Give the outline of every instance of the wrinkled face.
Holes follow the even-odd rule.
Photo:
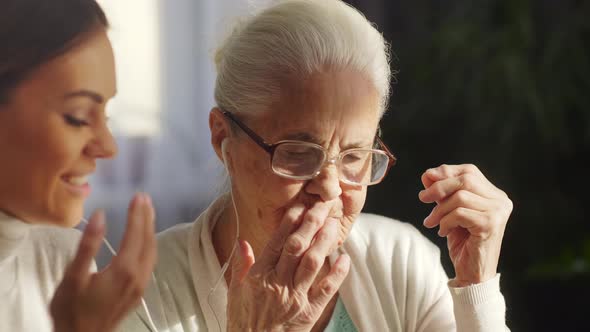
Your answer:
[[[116,92],[114,61],[111,45],[105,32],[101,30],[88,35],[73,48],[62,55],[43,64],[33,72],[13,90],[7,103],[0,105],[0,210],[31,223],[46,223],[69,227],[78,223],[83,214],[83,204],[90,191],[86,178],[95,170],[97,158],[111,158],[116,152],[116,145],[106,124],[105,104]]]
[[[331,159],[342,151],[353,148],[372,148],[379,120],[379,100],[377,91],[370,82],[357,72],[347,71],[330,71],[315,74],[303,82],[288,87],[278,103],[271,110],[259,115],[251,116],[244,115],[241,119],[252,129],[268,142],[273,143],[283,140],[298,140],[316,143],[327,149]],[[261,236],[265,234],[267,238],[280,223],[284,212],[296,203],[302,203],[309,207],[320,201],[329,202],[332,207],[329,217],[336,218],[340,225],[340,244],[346,239],[354,221],[364,205],[366,196],[366,187],[349,185],[339,181],[337,166],[327,163],[316,178],[304,181],[288,179],[276,175],[271,168],[269,155],[241,131],[235,130],[227,145],[234,194],[239,211],[240,220],[249,223],[243,226]]]

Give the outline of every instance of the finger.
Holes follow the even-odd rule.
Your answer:
[[[429,216],[425,218],[424,225],[428,228],[432,228],[438,225],[441,219],[446,215],[457,208],[461,207],[470,209],[481,212],[489,210],[492,208],[492,204],[490,200],[482,197],[466,190],[458,190],[446,199],[438,203]]]
[[[154,211],[151,199],[148,194],[144,193],[142,195],[143,200],[139,207],[141,214],[141,223],[143,223],[143,246],[139,253],[141,255],[138,261],[137,273],[135,277],[137,280],[137,290],[131,292],[129,302],[134,303],[138,299],[140,299],[149,282],[156,260],[157,252],[157,248],[155,236],[155,211]]]
[[[305,206],[302,204],[296,204],[286,211],[278,228],[272,236],[257,259],[254,269],[263,269],[274,268],[281,254],[285,242],[291,233],[293,233],[301,223],[305,212]]]
[[[239,285],[244,279],[248,273],[255,262],[255,257],[251,245],[247,241],[243,240],[238,240],[237,254],[232,260],[231,265],[232,273],[231,278],[230,287],[234,287]]]
[[[312,241],[318,232],[324,225],[326,219],[332,206],[322,202],[316,204],[306,212],[299,228],[287,238],[280,257],[276,267],[277,274],[280,280],[293,282],[295,271],[303,254],[308,250]]]
[[[129,206],[127,226],[125,232],[118,255],[114,258],[109,266],[104,270],[108,277],[107,279],[113,284],[110,287],[112,292],[121,299],[121,302],[126,303],[142,295],[144,288],[148,281],[144,267],[144,263],[141,259],[143,256],[145,228],[147,227],[145,212],[146,198],[143,193],[136,193]]]
[[[483,177],[483,173],[475,165],[471,164],[451,165],[444,164],[437,167],[426,170],[424,174],[426,177],[428,179],[435,182],[444,179],[452,177],[456,177],[465,174],[470,173],[475,175],[479,175]]]
[[[490,222],[488,215],[486,213],[466,208],[459,207],[452,211],[441,219],[438,235],[444,237],[457,228],[460,227],[467,230],[470,234],[478,237],[485,238],[491,233],[493,226]]]
[[[92,216],[81,238],[76,255],[68,267],[65,273],[64,280],[73,287],[84,288],[89,280],[89,273],[93,260],[101,245],[105,232],[105,219],[103,211],[97,211]]]
[[[435,180],[430,177],[427,173],[429,171],[425,171],[421,176],[421,181],[425,189],[429,188],[435,181]]]
[[[486,182],[487,180],[483,174],[475,165],[471,164],[453,165],[448,165],[444,164],[435,168],[431,168],[427,170],[423,173],[421,178],[425,188],[429,187],[435,182],[449,178],[453,177],[457,177],[466,174],[471,174],[483,178]]]
[[[121,244],[119,254],[117,258],[125,264],[136,264],[140,256],[141,258],[141,250],[143,246],[144,229],[146,225],[143,209],[145,202],[145,196],[141,193],[136,193],[129,206],[128,211],[127,225]]]
[[[144,228],[144,246],[142,249],[142,257],[140,258],[143,270],[144,281],[147,286],[154,266],[157,259],[157,247],[155,233],[155,213],[150,195],[145,194],[145,203],[143,207],[144,219],[146,224]]]
[[[461,184],[460,180],[457,178],[446,178],[435,182],[429,187],[419,192],[419,199],[424,203],[432,203],[440,201],[446,198],[447,196],[452,194],[460,188]]]
[[[329,220],[318,233],[312,245],[302,258],[300,263],[297,267],[294,280],[294,286],[307,293],[315,279],[318,273],[324,264],[330,250],[334,245],[338,238],[338,226],[336,220]],[[279,266],[283,260],[279,261]]]
[[[316,286],[312,287],[309,295],[310,303],[316,307],[323,309],[336,293],[347,276],[350,269],[350,257],[345,254],[340,256],[332,266],[329,274],[320,281]]]
[[[478,175],[471,173],[466,173],[455,177],[451,177],[436,181],[428,188],[419,192],[419,198],[422,202],[427,203],[439,202],[445,199],[459,190],[467,190],[486,198],[494,198],[499,197],[499,190],[485,179]]]

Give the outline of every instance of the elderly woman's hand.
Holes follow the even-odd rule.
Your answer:
[[[238,250],[239,254],[232,262],[232,273],[228,297],[228,331],[310,331],[319,318],[326,306],[336,293],[348,273],[350,266],[350,259],[345,254],[339,257],[327,275],[316,278],[324,265],[326,258],[335,247],[338,240],[336,220],[326,220],[331,206],[320,201],[307,211],[302,205],[296,205],[286,212],[279,227],[256,261],[251,247],[246,241],[240,241]]]
[[[105,269],[96,273],[89,272],[94,257],[100,248],[105,231],[103,214],[99,212],[94,214],[85,230],[76,256],[66,271],[64,277],[51,302],[50,309],[56,332],[103,332],[113,331],[131,309],[137,306],[150,279],[156,257],[154,213],[150,198],[144,194],[137,194],[130,204],[126,231],[118,254]]]
[[[429,228],[440,226],[438,235],[446,237],[451,259],[454,265],[456,276],[451,285],[461,287],[487,281],[496,275],[502,240],[506,225],[513,207],[512,202],[504,192],[490,183],[475,165],[444,165],[427,170],[422,176],[422,182],[425,188],[419,194],[420,200],[425,203],[437,203],[431,213],[424,221],[424,225]]]

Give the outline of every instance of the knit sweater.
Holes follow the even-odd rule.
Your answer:
[[[499,275],[484,283],[462,288],[449,287],[449,280],[441,265],[439,249],[410,224],[377,215],[361,214],[355,222],[348,238],[339,250],[351,257],[351,270],[339,290],[340,298],[358,331],[411,331],[432,332],[446,331],[473,332],[496,332],[509,330],[505,324],[505,303],[499,287]],[[159,260],[155,273],[156,281],[147,289],[146,298],[151,315],[159,331],[189,332],[226,330],[227,285],[224,278],[219,279],[221,268],[214,249],[211,236],[214,225],[227,201],[227,197],[221,197],[208,208],[195,222],[177,225],[158,235]],[[148,331],[144,311],[138,310],[124,324],[121,331]],[[329,260],[333,262],[337,255],[332,255]],[[218,280],[220,285],[212,291]]]

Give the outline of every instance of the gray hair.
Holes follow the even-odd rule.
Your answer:
[[[339,0],[280,0],[264,10],[240,22],[216,51],[215,58],[217,73],[215,88],[215,99],[218,107],[231,112],[254,112],[266,110],[279,98],[283,84],[295,78],[304,78],[325,68],[350,69],[361,73],[373,84],[380,98],[380,116],[385,112],[389,96],[391,73],[389,62],[389,48],[382,35],[359,11]]]

